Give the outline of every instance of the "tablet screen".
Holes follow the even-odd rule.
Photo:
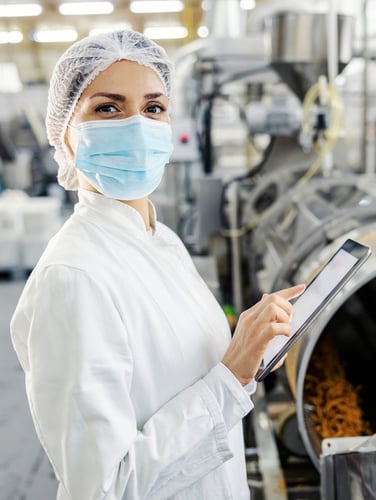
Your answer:
[[[341,249],[317,277],[312,281],[310,285],[300,297],[298,297],[294,304],[294,311],[291,323],[291,334],[289,338],[283,335],[277,336],[269,342],[267,350],[264,356],[264,363],[268,364],[280,350],[298,330],[328,296],[336,286],[346,275],[358,260],[358,259],[349,253]]]

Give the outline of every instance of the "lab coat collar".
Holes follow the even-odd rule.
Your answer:
[[[148,199],[149,207],[149,214],[150,230],[146,229],[143,218],[137,210],[130,206],[117,200],[109,198],[101,194],[82,189],[78,189],[78,196],[79,202],[76,207],[76,210],[87,209],[94,211],[108,221],[120,226],[123,230],[125,224],[128,228],[132,228],[140,234],[150,235],[155,233],[157,224],[157,216],[155,208],[152,202]]]

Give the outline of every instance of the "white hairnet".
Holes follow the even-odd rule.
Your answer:
[[[59,165],[58,176],[58,182],[66,189],[75,191],[78,187],[78,182],[76,170],[70,153],[64,141],[65,132],[76,105],[82,93],[94,78],[113,63],[124,59],[134,61],[153,69],[161,79],[165,87],[167,96],[170,97],[172,64],[164,49],[140,33],[129,30],[121,30],[87,37],[73,44],[59,59],[52,74],[48,96],[46,123],[47,133],[50,144],[55,148],[55,159]]]

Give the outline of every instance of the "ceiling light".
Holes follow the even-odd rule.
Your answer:
[[[71,28],[67,28],[65,29],[42,29],[34,31],[31,35],[31,39],[36,42],[41,43],[69,42],[73,42],[77,39],[78,35],[75,29]]]
[[[130,4],[130,8],[131,12],[136,13],[156,13],[177,12],[181,12],[184,8],[184,3],[180,0],[132,0]]]
[[[97,2],[69,2],[63,3],[59,5],[59,10],[60,14],[65,15],[90,15],[109,14],[113,12],[114,8],[113,4],[108,1],[99,1]]]
[[[240,3],[240,7],[244,10],[251,10],[255,8],[256,7],[256,3],[255,0],[241,0]]]
[[[14,44],[22,42],[23,38],[23,36],[22,32],[18,31],[3,31],[1,32],[0,33],[0,44]]]
[[[152,39],[181,39],[187,37],[189,31],[185,27],[181,26],[151,26],[145,28],[144,31],[145,36]]]
[[[23,4],[4,4],[0,5],[0,17],[26,17],[37,16],[41,14],[43,9],[41,5],[36,3],[27,3]]]
[[[117,30],[128,30],[132,29],[130,24],[128,23],[112,23],[108,25],[99,25],[95,27],[92,28],[89,32],[90,36],[99,34],[106,33]]]

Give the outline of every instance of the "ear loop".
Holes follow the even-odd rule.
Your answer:
[[[68,122],[67,127],[64,136],[64,142],[65,146],[68,150],[71,157],[72,162],[75,167],[75,152],[70,144],[68,140],[67,133],[68,128],[77,132],[77,127],[72,125],[69,123]]]

